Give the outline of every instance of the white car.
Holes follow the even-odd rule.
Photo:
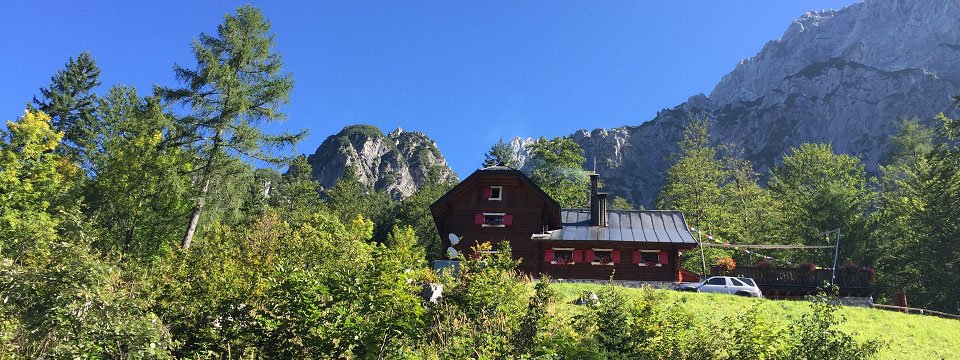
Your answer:
[[[722,276],[713,276],[702,282],[696,283],[682,283],[678,285],[677,290],[683,291],[704,292],[728,294],[753,297],[762,297],[762,293],[752,278],[745,278]]]

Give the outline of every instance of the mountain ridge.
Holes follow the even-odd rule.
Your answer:
[[[636,204],[651,207],[660,188],[684,126],[693,115],[709,119],[714,144],[731,144],[762,173],[774,165],[784,153],[804,142],[830,142],[836,151],[860,157],[869,171],[876,172],[896,121],[908,116],[929,124],[938,112],[954,112],[951,96],[960,93],[960,21],[960,2],[952,0],[867,0],[841,9],[806,13],[790,24],[781,38],[767,42],[755,56],[741,60],[731,72],[723,76],[709,95],[696,94],[680,105],[659,111],[654,118],[636,126],[623,126],[611,129],[577,130],[569,136],[584,149],[586,161],[584,169],[593,169],[595,158],[597,170],[605,177],[608,191],[627,198]],[[516,139],[511,144],[518,157],[526,157],[525,143]]]

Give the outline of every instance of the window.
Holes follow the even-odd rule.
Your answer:
[[[475,217],[475,224],[483,225],[481,227],[500,227],[511,226],[513,221],[513,216],[508,214],[502,213],[477,213]]]
[[[613,265],[615,261],[614,258],[612,249],[593,249],[592,251],[588,251],[588,257],[593,265]],[[593,253],[591,258],[590,253]]]
[[[726,285],[726,283],[725,278],[719,277],[715,277],[717,278],[711,278],[707,280],[705,284],[708,285],[722,285],[720,286]]]
[[[504,221],[504,214],[496,214],[484,213],[483,226],[486,227],[504,227],[503,219]]]
[[[745,283],[749,286],[756,286],[756,283],[750,278],[737,278],[741,281]]]
[[[633,263],[642,266],[646,266],[661,267],[669,264],[669,252],[662,250],[635,250],[633,253]]]
[[[659,259],[659,251],[641,251],[641,260],[639,264],[641,266],[660,266]]]
[[[574,264],[577,262],[574,258],[574,249],[570,248],[553,248],[552,251],[552,257],[551,264],[568,265]]]
[[[498,201],[502,200],[502,186],[491,186],[490,189],[490,193],[488,197],[488,200],[494,201]]]

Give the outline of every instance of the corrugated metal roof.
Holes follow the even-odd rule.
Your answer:
[[[682,212],[676,211],[649,211],[645,210],[637,211],[613,210],[607,212],[608,227],[589,226],[589,210],[579,209],[561,209],[562,229],[553,231],[543,234],[535,234],[532,239],[539,240],[559,240],[564,241],[571,240],[644,242],[684,244],[698,244],[686,225]]]

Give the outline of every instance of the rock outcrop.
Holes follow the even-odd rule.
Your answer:
[[[457,176],[447,164],[433,140],[419,132],[408,132],[398,129],[386,135],[377,127],[366,125],[354,125],[346,127],[338,133],[327,138],[308,159],[313,168],[312,177],[326,187],[332,187],[347,168],[353,167],[359,181],[372,189],[389,192],[394,198],[400,199],[412,195],[419,187],[428,182],[431,176],[437,176],[444,180],[457,181]]]
[[[731,144],[763,174],[790,148],[805,142],[831,142],[836,151],[860,156],[869,171],[875,171],[887,147],[887,139],[894,130],[895,122],[907,116],[930,122],[938,112],[954,112],[952,96],[960,93],[960,14],[960,0],[868,0],[839,10],[807,13],[795,21],[779,40],[768,42],[756,56],[742,61],[718,83],[710,95],[695,95],[679,106],[660,111],[655,118],[638,126],[626,126],[609,130],[577,131],[570,136],[584,148],[587,161],[583,168],[592,169],[594,162],[606,180],[607,190],[626,197],[636,204],[651,207],[664,179],[664,173],[685,125],[693,115],[710,118],[713,140],[718,144]],[[523,141],[514,140],[515,152],[523,154]]]

